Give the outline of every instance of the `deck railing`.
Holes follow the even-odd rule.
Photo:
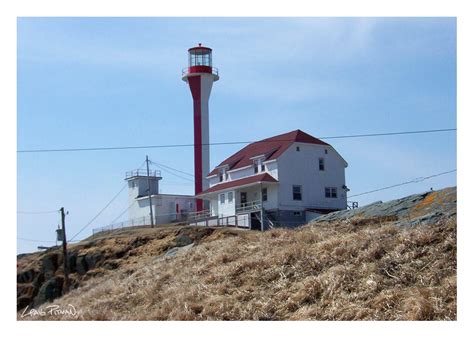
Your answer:
[[[147,174],[147,170],[141,169],[136,169],[138,170],[134,170],[126,172],[125,177],[126,175],[126,179],[134,177],[144,177],[148,176]],[[161,171],[159,170],[149,170],[149,176],[152,177],[161,178]]]
[[[218,68],[214,67],[210,67],[206,65],[197,65],[192,67],[199,67],[201,66],[211,68],[211,71],[213,75],[219,76],[219,72]],[[182,75],[183,77],[191,73],[190,69],[191,67],[185,67],[186,68],[182,68]]]

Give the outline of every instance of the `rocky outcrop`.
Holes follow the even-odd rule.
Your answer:
[[[387,216],[396,226],[412,226],[422,224],[429,222],[436,222],[444,218],[450,218],[457,214],[456,208],[457,200],[456,187],[452,187],[441,190],[412,195],[387,202],[378,201],[356,209],[346,210],[330,213],[317,218],[314,222],[338,221],[349,220],[354,223],[366,220],[375,220],[388,221]]]
[[[180,250],[172,248],[180,248],[189,249],[197,242],[213,233],[214,229],[183,227],[173,227],[166,229],[143,229],[132,231],[127,231],[110,234],[105,233],[98,237],[86,240],[78,244],[70,246],[68,257],[71,287],[75,288],[83,282],[93,276],[102,275],[114,270],[131,261],[139,260],[141,256],[147,255],[154,256],[164,256],[166,252],[169,256],[173,256]],[[50,302],[63,294],[63,285],[64,281],[62,252],[56,247],[43,252],[39,252],[31,254],[22,254],[17,257],[17,309],[21,310],[27,306],[36,307],[46,302]]]
[[[61,296],[63,291],[64,278],[59,276],[55,276],[47,280],[41,286],[38,291],[37,295],[34,299],[33,305],[36,306],[43,304],[47,301],[51,301]]]

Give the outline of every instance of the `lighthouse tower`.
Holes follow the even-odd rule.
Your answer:
[[[213,83],[219,79],[218,70],[212,66],[212,49],[199,45],[188,50],[188,67],[184,68],[182,74],[182,80],[188,83],[190,88],[193,100],[194,120],[194,159],[195,195],[205,190],[209,187],[206,177],[210,170],[209,131],[209,110],[208,103]],[[203,200],[196,200],[196,210],[199,211],[203,210]]]

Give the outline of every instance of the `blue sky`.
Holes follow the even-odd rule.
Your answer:
[[[452,18],[19,18],[18,23],[18,54],[17,149],[57,148],[192,143],[192,103],[190,91],[179,75],[187,62],[187,49],[200,42],[213,48],[213,63],[219,69],[221,78],[214,86],[210,102],[210,142],[256,140],[297,129],[319,136],[447,128],[456,127],[456,20]],[[17,197],[18,211],[52,210],[64,206],[70,213],[67,218],[69,235],[75,234],[122,188],[125,171],[139,167],[147,153],[153,161],[193,173],[193,149],[185,148],[90,152],[18,154]],[[346,179],[351,195],[456,168],[456,133],[415,135],[333,140],[329,141],[347,161]],[[50,245],[59,219],[57,214],[18,214],[18,237],[46,241],[42,243],[18,240],[18,252],[34,251],[39,244]],[[419,183],[358,197],[359,204],[391,199],[426,190],[456,185],[456,174],[450,174]],[[127,205],[126,191],[79,237],[90,236],[92,228],[109,224]],[[164,172],[161,191],[165,193],[193,193],[192,183]],[[211,147],[211,168],[240,148],[238,144]]]

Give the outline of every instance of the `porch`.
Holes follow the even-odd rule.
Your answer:
[[[209,201],[209,209],[189,215],[188,224],[203,226],[233,226],[251,229],[256,228],[262,228],[262,221],[264,209],[277,208],[278,181],[267,173],[264,173],[226,182],[220,183],[213,186],[196,197]]]
[[[187,221],[189,225],[202,226],[229,227],[245,228],[248,229],[261,228],[261,224],[260,220],[262,216],[261,215],[263,211],[261,202],[257,201],[252,201],[250,202],[242,203],[237,207],[235,209],[235,213],[232,215],[221,216],[217,215],[213,215],[211,210],[205,210],[200,212],[190,213],[189,212]]]

